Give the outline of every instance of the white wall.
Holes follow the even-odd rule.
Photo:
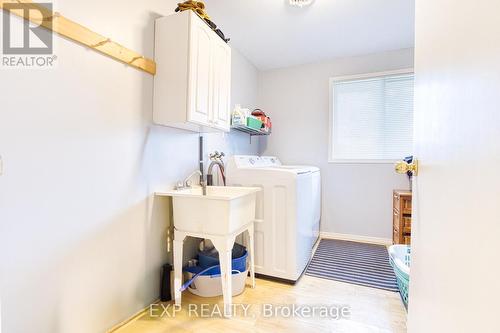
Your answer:
[[[499,331],[498,317],[500,290],[499,278],[500,222],[498,211],[500,200],[500,180],[496,166],[500,163],[500,119],[499,106],[500,76],[500,45],[497,40],[500,33],[500,2],[496,0],[472,2],[464,0],[416,1],[415,98],[415,151],[420,160],[420,170],[415,195],[418,200],[414,206],[415,217],[412,227],[412,255],[409,304],[408,333],[460,332],[477,332],[491,333]]]
[[[159,268],[167,259],[165,242],[168,210],[162,202],[150,200],[154,189],[169,187],[197,168],[197,134],[152,125],[152,76],[124,65],[65,39],[55,36],[58,67],[51,70],[2,70],[0,78],[0,154],[3,158],[4,173],[0,177],[0,272],[3,333],[102,332],[146,306],[159,296]],[[153,57],[153,20],[174,10],[177,1],[147,0],[139,2],[66,0],[57,2],[57,11],[149,57]],[[232,104],[239,103],[253,107],[256,100],[257,70],[234,51]],[[210,133],[207,137],[207,148],[243,153],[257,153],[258,141],[249,146],[248,136],[241,134],[222,135]]]
[[[325,232],[331,232],[392,239],[392,210],[391,193],[394,188],[408,188],[408,183],[405,177],[395,174],[391,164],[328,164],[329,108],[329,77],[375,72],[413,67],[413,49],[402,50],[356,57],[335,59],[330,62],[306,65],[262,72],[259,83],[259,104],[273,119],[273,133],[262,146],[263,154],[279,156],[286,164],[308,164],[321,167],[323,199],[321,230]]]

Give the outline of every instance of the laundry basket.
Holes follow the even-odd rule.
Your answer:
[[[410,273],[411,253],[410,246],[406,245],[393,245],[389,247],[389,253],[390,263],[393,268],[397,280],[398,288],[405,306],[407,308],[408,304],[409,290],[409,277]]]

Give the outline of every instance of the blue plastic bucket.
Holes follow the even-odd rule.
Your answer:
[[[213,277],[220,276],[221,273],[220,270],[219,260],[216,260],[212,266],[204,267],[201,264],[199,266],[189,267],[184,268],[184,271],[191,273],[194,275],[190,280],[183,284],[180,290],[182,291],[186,289],[195,281],[197,277],[202,276],[209,276]],[[246,250],[244,250],[243,255],[238,258],[232,259],[232,274],[238,274],[246,271],[246,261],[248,254]],[[203,255],[200,252],[199,259],[199,264],[203,260],[200,258],[204,256],[204,263],[212,262],[213,257]],[[209,258],[211,260],[205,260],[205,259]]]
[[[213,275],[220,274],[219,259],[212,256],[205,255],[200,251],[198,258],[199,266],[202,270],[213,266],[219,266],[207,272],[201,275]],[[232,270],[237,270],[241,272],[246,271],[246,260],[248,256],[248,251],[247,253],[246,249],[241,257],[232,259]]]

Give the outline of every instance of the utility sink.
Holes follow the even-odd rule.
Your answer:
[[[173,211],[174,227],[178,230],[188,232],[204,234],[223,235],[231,233],[237,230],[255,219],[256,199],[256,195],[261,189],[257,187],[238,187],[208,186],[206,195],[203,195],[201,187],[195,187],[184,189],[161,192],[157,192],[156,195],[163,196],[171,196],[173,203]]]

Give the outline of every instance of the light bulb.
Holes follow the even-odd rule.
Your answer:
[[[298,7],[303,8],[301,7],[307,6],[312,4],[313,0],[289,0],[289,4],[292,6]]]

